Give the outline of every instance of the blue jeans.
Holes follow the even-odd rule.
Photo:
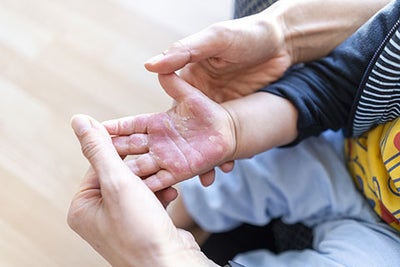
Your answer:
[[[294,147],[273,149],[249,159],[236,161],[234,170],[229,173],[217,172],[215,184],[207,188],[202,187],[197,178],[189,180],[181,184],[181,193],[188,211],[199,225],[207,231],[216,232],[229,230],[243,223],[264,225],[275,218],[281,218],[286,223],[303,223],[313,229],[314,239],[312,248],[300,251],[288,251],[277,255],[265,250],[254,251],[238,255],[234,260],[245,266],[277,266],[350,266],[354,267],[375,266],[400,266],[400,237],[398,233],[380,220],[371,209],[363,197],[356,189],[344,163],[343,144],[342,133],[326,132],[319,137],[310,138]]]

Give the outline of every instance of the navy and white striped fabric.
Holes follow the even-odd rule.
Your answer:
[[[390,121],[400,116],[400,27],[400,19],[392,29],[392,33],[382,50],[378,51],[376,60],[364,84],[362,84],[363,88],[355,113],[352,123],[352,130],[353,136],[358,136],[367,131],[374,126],[380,124]]]

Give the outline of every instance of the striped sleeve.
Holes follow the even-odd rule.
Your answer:
[[[375,126],[395,119],[400,116],[400,31],[399,26],[400,22],[398,21],[392,31],[388,36],[388,40],[374,63],[372,69],[368,74],[365,83],[361,83],[361,93],[359,97],[352,122],[352,135],[358,136]]]
[[[292,102],[299,112],[297,127],[299,134],[297,141],[312,135],[317,135],[327,129],[339,129],[344,128],[346,135],[353,135],[353,128],[358,132],[364,131],[367,124],[367,128],[376,122],[371,114],[371,95],[375,100],[375,104],[380,101],[386,105],[389,97],[393,97],[398,94],[394,91],[387,90],[388,96],[382,96],[380,92],[371,90],[367,92],[361,84],[377,85],[385,87],[385,82],[392,90],[394,83],[400,84],[393,76],[398,72],[398,50],[399,46],[398,33],[394,34],[393,30],[398,22],[400,10],[400,0],[396,0],[387,5],[351,36],[335,49],[327,56],[319,60],[305,64],[302,68],[291,71],[275,83],[261,90],[283,97]],[[379,72],[387,78],[383,82],[379,76],[369,75],[373,69],[375,73],[379,69],[374,67],[374,58],[383,58],[377,61],[381,66]],[[392,103],[385,108],[398,109],[398,99],[392,99]],[[384,42],[393,34],[387,49],[385,49]],[[376,106],[377,116],[386,112]],[[353,123],[357,114],[357,126],[353,127]]]

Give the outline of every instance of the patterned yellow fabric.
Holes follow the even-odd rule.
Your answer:
[[[400,119],[380,125],[359,137],[346,140],[346,152],[349,169],[358,187],[367,198],[370,204],[382,219],[396,229],[400,230]]]

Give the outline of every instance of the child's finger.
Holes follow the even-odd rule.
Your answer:
[[[120,155],[130,155],[141,154],[145,153],[149,151],[148,143],[148,139],[146,134],[131,134],[133,135],[125,136],[116,136],[112,138],[112,142],[117,151]]]
[[[157,163],[149,153],[148,153],[137,156],[133,158],[135,159],[128,160],[127,159],[126,164],[131,171],[136,175],[140,177],[146,177],[153,174],[157,173],[160,169],[159,165]]]
[[[106,121],[102,122],[103,125],[107,130],[110,135],[130,135],[136,133],[146,133],[148,126],[149,122],[154,114],[140,114],[142,115],[130,116]]]

